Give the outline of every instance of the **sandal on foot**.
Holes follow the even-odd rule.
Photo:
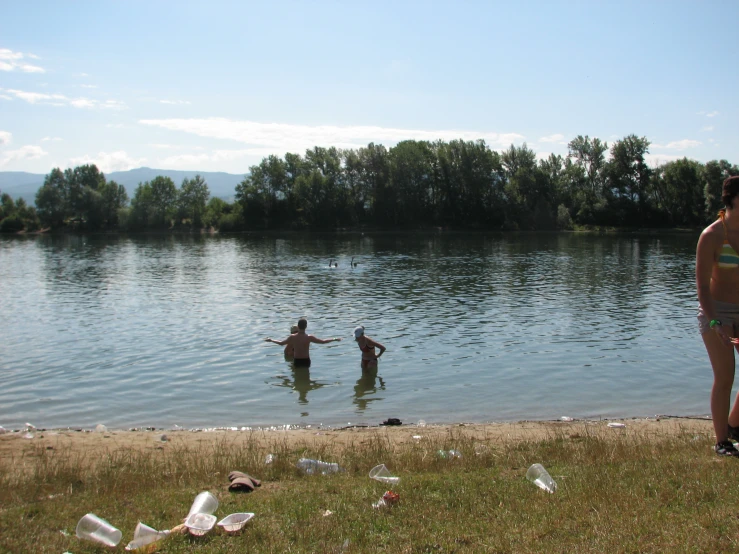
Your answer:
[[[713,447],[717,455],[724,456],[739,457],[739,452],[731,441],[727,440],[718,443]]]

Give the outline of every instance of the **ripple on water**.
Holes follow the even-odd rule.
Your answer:
[[[38,237],[32,240],[0,239],[3,262],[0,266],[0,310],[5,316],[1,355],[0,426],[17,429],[27,420],[43,426],[171,426],[196,427],[379,422],[390,416],[410,421],[477,421],[599,416],[706,413],[710,371],[697,330],[693,271],[695,236],[638,237],[559,235],[385,234],[270,237]],[[320,337],[342,337],[344,342],[312,346],[313,366],[307,371],[293,369],[282,357],[282,348],[262,341],[266,337],[284,338],[300,316],[309,318],[309,331]],[[389,348],[376,372],[362,372],[352,330],[358,324]],[[328,259],[337,260],[339,267],[328,269]]]

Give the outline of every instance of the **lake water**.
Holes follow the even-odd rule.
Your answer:
[[[0,237],[0,426],[17,429],[30,422],[39,427],[181,427],[377,424],[390,417],[432,423],[650,416],[657,414],[706,415],[713,376],[697,328],[694,259],[697,234],[599,236],[583,234],[438,234],[313,234],[173,237],[40,236]],[[311,346],[311,370],[291,368],[279,346],[264,342],[264,337],[285,338],[300,315],[308,317],[308,331],[322,338],[343,337],[343,342]],[[388,347],[377,372],[362,372],[352,329],[362,323],[368,335]],[[338,261],[338,268],[328,268],[330,257]]]

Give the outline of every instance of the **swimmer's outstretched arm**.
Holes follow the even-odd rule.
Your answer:
[[[332,342],[337,342],[342,340],[343,339],[339,338],[321,339],[309,334],[309,338],[311,342],[321,344],[326,344]]]
[[[274,339],[270,338],[263,339],[267,342],[271,342],[278,345],[283,346],[287,345],[289,341],[289,337],[281,341],[278,341]]]

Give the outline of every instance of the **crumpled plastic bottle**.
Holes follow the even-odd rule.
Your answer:
[[[462,456],[461,452],[457,450],[453,449],[447,451],[441,450],[438,451],[437,454],[440,458],[448,459],[461,458]]]
[[[330,463],[312,459],[300,458],[297,463],[297,467],[307,474],[310,475],[318,473],[325,475],[336,473],[340,471],[341,469],[337,463]]]

